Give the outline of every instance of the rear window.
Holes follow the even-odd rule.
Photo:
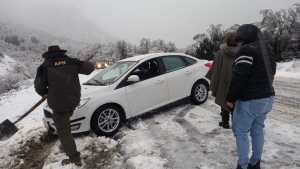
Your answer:
[[[164,56],[166,57],[162,57],[162,60],[164,64],[166,71],[167,72],[175,71],[176,70],[186,67],[186,64],[182,57],[178,56]]]

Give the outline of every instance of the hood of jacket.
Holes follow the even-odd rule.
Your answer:
[[[225,44],[222,44],[220,48],[221,55],[226,57],[233,58],[235,57],[235,55],[237,52],[239,48],[238,46],[234,47],[229,46]]]
[[[250,24],[245,24],[241,26],[240,26],[238,30],[237,31],[237,36],[236,40],[243,43],[243,44],[247,44],[252,43],[258,40],[258,34],[260,31],[258,27],[254,25]]]

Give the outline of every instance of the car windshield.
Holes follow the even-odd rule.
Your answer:
[[[123,76],[126,72],[136,64],[136,62],[132,61],[125,61],[123,62],[118,62],[111,66],[103,70],[96,75],[85,83],[83,84],[86,85],[102,85],[104,86],[109,85],[113,83]]]

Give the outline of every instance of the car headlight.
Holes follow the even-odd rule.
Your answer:
[[[97,63],[96,65],[96,69],[102,69],[103,67],[101,63]]]
[[[82,98],[80,101],[79,106],[78,104],[77,109],[80,109],[81,108],[88,103],[91,98]]]

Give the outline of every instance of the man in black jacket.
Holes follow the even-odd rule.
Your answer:
[[[94,65],[89,62],[83,62],[77,59],[71,58],[66,55],[66,50],[62,50],[57,46],[50,46],[47,52],[43,54],[44,61],[42,65],[38,68],[36,77],[34,83],[36,92],[40,95],[43,96],[47,95],[47,101],[49,106],[53,111],[53,119],[56,127],[57,133],[63,149],[66,153],[69,158],[62,161],[62,165],[73,163],[76,165],[81,166],[80,154],[77,150],[76,145],[71,133],[70,122],[70,118],[72,115],[74,110],[80,101],[81,91],[79,79],[77,74],[90,74],[94,69]]]
[[[262,155],[264,142],[264,135],[263,128],[267,113],[271,111],[273,102],[273,97],[275,94],[273,86],[273,80],[276,69],[276,64],[268,54],[263,41],[260,35],[260,31],[255,25],[247,24],[240,27],[237,32],[237,40],[242,43],[242,45],[235,58],[233,65],[233,71],[232,80],[227,98],[227,107],[234,108],[233,117],[233,131],[235,135],[239,160],[238,161],[238,169],[260,169],[260,163]],[[252,151],[253,153],[250,162],[248,157],[249,149],[249,144],[248,133],[250,132],[252,144]]]

